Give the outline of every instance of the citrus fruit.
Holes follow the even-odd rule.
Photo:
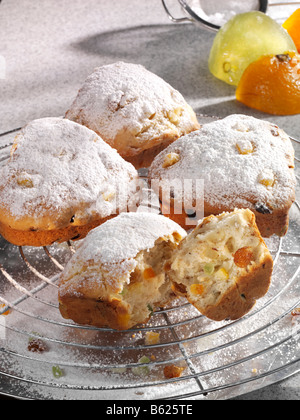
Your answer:
[[[267,55],[263,56],[251,64],[245,71],[241,79],[236,92],[236,99],[249,107],[255,109],[271,114],[278,115],[292,115],[300,113],[300,55],[294,52],[289,52],[285,54],[275,55]]]
[[[264,54],[280,54],[286,51],[297,51],[296,47],[291,37],[283,27],[270,17],[261,12],[253,11],[236,15],[225,24],[216,35],[209,57],[209,69],[213,75],[229,84],[237,86],[243,73],[248,66]]]
[[[298,50],[299,53],[300,51],[300,9],[297,9],[285,22],[282,27],[287,30],[287,31],[293,40]]]

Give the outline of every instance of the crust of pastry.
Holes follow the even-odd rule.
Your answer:
[[[159,144],[155,146],[141,152],[140,153],[133,156],[125,156],[124,158],[129,162],[137,169],[148,168],[151,164],[157,155],[161,152],[167,147],[175,141],[175,137],[173,136],[172,135],[170,139],[167,135],[166,138]]]
[[[287,234],[289,226],[289,215],[290,209],[295,200],[295,196],[292,194],[288,201],[281,208],[273,210],[271,216],[268,212],[264,214],[254,209],[256,208],[255,203],[249,203],[249,207],[254,214],[255,214],[257,226],[263,238],[268,238],[274,235],[281,237],[283,237]],[[182,210],[182,214],[176,214],[179,213],[175,209],[174,203],[171,201],[170,205],[163,206],[163,197],[160,195],[161,210],[162,214],[174,221],[188,231],[193,227],[193,223],[197,225],[197,220],[191,219],[190,215],[186,213],[184,207]],[[231,212],[232,208],[225,205],[225,202],[223,206],[211,206],[210,203],[205,201],[204,208],[204,217],[208,217],[211,215],[219,215],[225,212]]]
[[[61,301],[59,306],[60,312],[64,319],[71,319],[76,323],[80,325],[88,325],[100,328],[109,328],[120,331],[127,330],[130,325],[130,317],[127,306],[120,300],[114,299],[110,302],[101,301],[96,299],[80,297],[81,298],[74,298],[74,296],[65,296]],[[149,318],[144,320],[144,322],[148,322]]]
[[[93,229],[109,220],[114,216],[94,221],[81,226],[73,226],[72,222],[68,227],[60,229],[40,231],[27,231],[14,229],[4,224],[0,223],[0,234],[9,242],[18,246],[25,246],[40,247],[52,245],[54,243],[61,243],[71,241],[77,241],[82,239]]]

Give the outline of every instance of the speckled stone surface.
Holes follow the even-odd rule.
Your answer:
[[[198,113],[224,117],[232,113],[243,113],[267,119],[277,124],[292,136],[300,138],[300,115],[288,117],[276,117],[258,113],[243,106],[235,100],[235,89],[214,78],[208,71],[207,62],[209,53],[215,34],[191,24],[176,25],[170,22],[162,7],[161,0],[21,0],[3,0],[0,5],[0,133],[22,126],[32,119],[44,117],[63,115],[74,99],[80,86],[95,67],[121,60],[142,64],[163,78],[180,91]],[[300,376],[295,376],[283,382],[241,397],[241,399],[265,399],[280,400],[299,399]]]

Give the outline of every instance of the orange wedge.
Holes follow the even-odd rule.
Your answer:
[[[286,22],[282,25],[284,29],[286,29],[289,34],[293,40],[297,48],[299,53],[300,53],[300,9],[298,9],[285,21]]]
[[[249,65],[243,74],[237,89],[236,94],[236,99],[249,107],[267,113],[277,115],[294,115],[300,113],[300,56],[294,52],[286,52],[288,53],[277,55],[265,55],[256,61]]]

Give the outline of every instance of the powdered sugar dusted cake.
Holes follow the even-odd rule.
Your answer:
[[[205,125],[199,130],[179,139],[158,155],[151,166],[149,176],[150,181],[159,180],[160,187],[172,180],[178,180],[177,184],[182,183],[183,179],[199,179],[204,181],[204,212],[205,216],[234,210],[236,208],[248,208],[255,213],[258,226],[263,236],[268,237],[274,234],[281,236],[285,235],[288,228],[290,208],[295,199],[295,192],[296,180],[294,172],[294,150],[290,140],[286,133],[273,124],[243,115],[233,115],[224,119]],[[178,215],[173,212],[176,197],[171,197],[171,211],[169,216],[185,227],[187,218],[186,208]],[[192,190],[190,199],[195,206],[195,201],[202,199]]]
[[[55,118],[46,118],[31,122],[18,135],[13,146],[10,161],[0,169],[0,233],[9,241],[17,245],[45,246],[55,242],[82,238],[92,228],[123,211],[127,211],[127,207],[136,192],[139,182],[137,172],[133,166],[124,160],[92,130],[65,119]]]
[[[163,306],[174,298],[169,281],[164,270],[165,263],[170,257],[172,252],[186,235],[185,231],[173,221],[157,214],[141,213],[124,213],[100,226],[88,234],[73,257],[65,268],[60,280],[59,296],[60,310],[63,317],[70,319],[80,324],[86,324],[101,327],[106,326],[116,329],[122,330],[147,321],[155,309]]]
[[[97,68],[87,79],[78,94],[74,102],[66,114],[66,118],[84,125],[98,133],[106,142],[114,148],[127,160],[133,163],[136,168],[147,167],[152,162],[153,157],[175,140],[184,135],[199,128],[199,124],[193,110],[186,102],[181,94],[162,79],[140,65],[120,62]]]

